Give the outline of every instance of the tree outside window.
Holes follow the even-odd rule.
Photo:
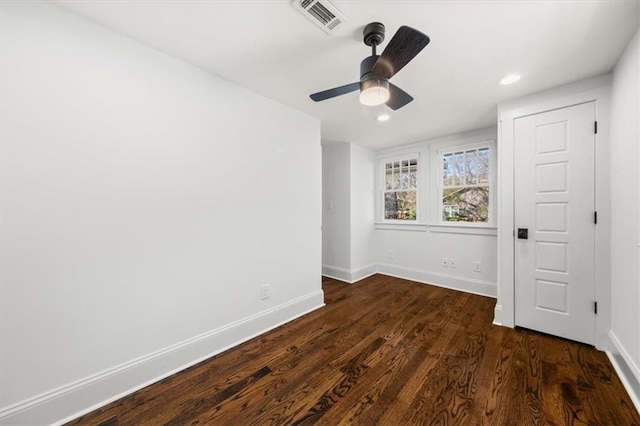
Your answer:
[[[485,223],[489,221],[490,161],[490,150],[487,146],[481,148],[442,153],[442,220],[446,222],[468,222]]]
[[[417,218],[417,186],[418,164],[417,158],[408,159],[388,162],[384,163],[384,220],[400,220],[415,221]]]

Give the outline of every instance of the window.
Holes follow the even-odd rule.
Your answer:
[[[418,160],[417,155],[408,158],[382,162],[383,168],[383,184],[384,182],[383,201],[384,209],[383,216],[384,220],[417,221],[417,200],[418,178]]]
[[[440,187],[441,211],[442,222],[489,223],[490,201],[490,147],[484,146],[466,149],[450,149],[446,151],[439,151],[442,167],[442,179]]]

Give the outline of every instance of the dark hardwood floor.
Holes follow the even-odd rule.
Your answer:
[[[328,279],[323,280],[327,306],[259,337],[75,420],[70,424],[95,425],[272,425],[276,424],[449,425],[640,425],[640,418],[605,354],[588,346],[524,330],[492,326],[494,299],[482,297],[384,276],[377,275],[351,285]]]

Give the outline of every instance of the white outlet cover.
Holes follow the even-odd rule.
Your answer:
[[[268,299],[270,296],[270,292],[269,285],[264,285],[262,286],[261,287],[261,299]]]

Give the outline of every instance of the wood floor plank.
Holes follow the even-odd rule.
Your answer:
[[[387,349],[381,348],[377,357],[370,360],[367,365],[369,369],[366,379],[360,382],[349,396],[343,399],[329,412],[324,417],[324,421],[330,424],[352,424],[359,421],[364,421],[363,414],[376,403],[376,408],[382,405],[381,398],[388,387],[397,382],[402,373],[403,369],[420,346],[413,343],[424,332],[425,324],[419,320],[423,316],[406,313],[404,318],[396,324],[393,330],[385,336],[385,344]]]
[[[495,300],[376,274],[351,286],[323,277],[326,306],[232,349],[72,421],[70,425],[308,425],[397,425],[401,424],[464,425],[640,425],[640,418],[605,354],[585,345],[526,330],[492,326]]]
[[[459,316],[459,324],[453,332],[454,336],[447,346],[447,353],[439,359],[428,375],[428,379],[420,390],[413,396],[414,402],[404,415],[402,422],[406,424],[414,424],[425,420],[429,423],[441,423],[449,419],[457,423],[468,422],[472,412],[475,408],[475,402],[472,396],[473,392],[473,382],[477,368],[484,352],[486,336],[485,328],[489,327],[490,323],[477,320],[486,313],[481,309],[468,309],[463,316]],[[467,296],[466,300],[477,300]]]

